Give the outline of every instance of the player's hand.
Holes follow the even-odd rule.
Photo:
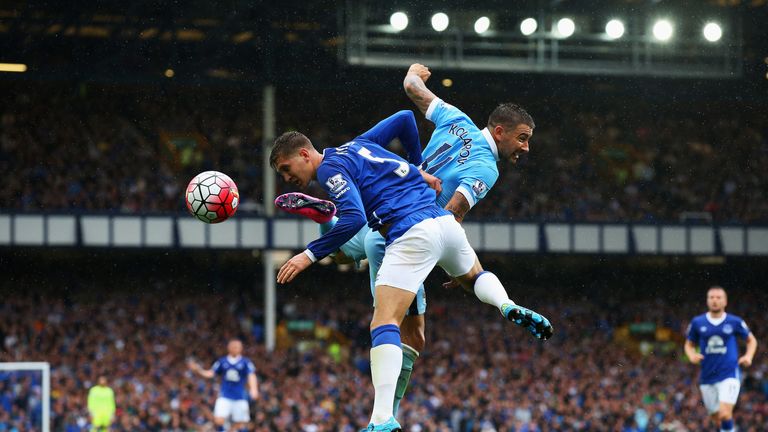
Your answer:
[[[419,63],[415,63],[409,67],[408,74],[414,74],[418,76],[425,84],[431,75],[431,73],[427,67]]]
[[[188,368],[192,371],[194,372],[198,372],[200,370],[200,366],[198,363],[193,360],[188,360],[187,363]]]
[[[438,196],[442,191],[442,184],[441,186],[442,181],[438,178],[420,169],[419,171],[423,179],[428,184],[430,188],[434,189]]]
[[[455,278],[451,278],[449,281],[445,282],[442,284],[443,288],[448,289],[454,289],[460,286],[460,284]]]
[[[443,283],[442,286],[445,289],[452,289],[461,288],[468,292],[469,293],[473,293],[472,289],[470,289],[461,284],[459,280],[455,278],[451,277],[449,281]]]
[[[689,357],[690,362],[695,365],[700,364],[704,357],[701,353],[694,353],[693,355]]]
[[[256,400],[259,398],[259,394],[258,390],[254,389],[250,389],[252,390],[249,390],[249,395],[251,400]]]
[[[740,366],[747,367],[751,366],[753,360],[746,355],[743,356],[741,356],[738,360],[738,365]]]
[[[277,276],[277,283],[284,284],[291,282],[297,275],[310,266],[312,262],[306,254],[302,252],[289,259],[280,269]]]

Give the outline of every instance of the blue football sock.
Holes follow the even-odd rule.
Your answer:
[[[727,419],[729,420],[722,420],[721,423],[721,432],[732,432],[734,428],[734,423],[732,419]]]

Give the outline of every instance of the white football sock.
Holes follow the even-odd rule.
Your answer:
[[[372,380],[375,391],[373,412],[371,418],[371,423],[376,424],[380,424],[389,420],[393,415],[393,406],[396,387],[402,364],[402,349],[398,346],[390,344],[384,344],[371,348],[370,355],[371,370]]]
[[[497,277],[492,273],[487,271],[480,274],[476,279],[474,285],[474,292],[478,299],[485,303],[495,306],[501,311],[502,305],[507,303],[516,304],[509,297],[505,289]]]

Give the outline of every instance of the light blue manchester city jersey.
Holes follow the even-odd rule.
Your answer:
[[[422,154],[424,159],[421,168],[440,179],[442,183],[442,191],[435,202],[441,207],[445,207],[456,190],[465,196],[471,207],[484,197],[497,180],[499,176],[497,165],[498,158],[498,150],[488,128],[480,130],[464,112],[436,97],[431,103],[426,113],[426,118],[434,123],[436,128]]]

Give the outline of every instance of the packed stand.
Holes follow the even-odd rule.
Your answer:
[[[105,374],[116,393],[117,409],[114,431],[210,431],[218,382],[191,374],[185,364],[191,357],[208,365],[224,354],[227,337],[243,337],[247,355],[256,363],[261,398],[251,405],[253,431],[355,431],[367,423],[373,396],[368,367],[370,305],[364,277],[352,274],[344,277],[355,292],[327,288],[320,299],[316,280],[332,280],[334,273],[318,273],[309,290],[283,292],[279,304],[278,350],[269,354],[263,348],[262,306],[230,292],[185,295],[155,283],[138,294],[110,294],[108,301],[98,296],[39,296],[19,292],[0,303],[0,337],[3,361],[48,361],[52,366],[52,422],[54,431],[87,431],[86,394],[98,376]],[[399,415],[407,431],[498,432],[571,431],[698,431],[710,428],[696,382],[698,369],[683,358],[681,337],[688,320],[705,310],[703,294],[685,300],[624,298],[611,289],[590,292],[590,297],[570,297],[542,287],[524,302],[551,317],[556,329],[555,338],[542,344],[501,318],[496,310],[458,292],[430,301],[427,319],[427,345],[415,367],[412,383]],[[768,361],[760,352],[746,372],[734,418],[740,431],[761,431],[768,420]],[[646,320],[673,330],[673,348],[666,353],[660,349],[644,355],[618,341],[617,334],[627,324]],[[743,316],[763,345],[768,319],[761,309],[766,300],[764,294],[732,293],[729,311]],[[296,336],[286,345],[287,321],[312,321],[326,336]],[[22,425],[31,414],[18,409],[0,416],[0,430],[31,430]],[[332,344],[328,334],[342,334]]]
[[[765,222],[768,218],[768,178],[761,172],[768,162],[768,127],[759,108],[736,102],[706,105],[696,102],[635,101],[629,105],[621,96],[608,94],[585,105],[583,99],[519,99],[537,121],[530,153],[515,167],[502,162],[500,178],[483,205],[472,212],[470,217],[503,220],[604,221],[651,221],[714,220],[720,222]],[[9,102],[0,111],[0,170],[13,173],[0,191],[0,210],[55,211],[167,212],[183,210],[182,190],[195,173],[212,168],[227,173],[237,182],[243,199],[241,211],[262,211],[262,135],[261,96],[258,90],[169,87],[101,87],[83,84],[75,88],[5,84]],[[341,102],[336,92],[285,89],[277,91],[277,131],[304,130],[320,147],[340,145],[398,109],[415,109],[402,94],[366,91],[366,98],[353,97]],[[444,96],[468,113],[482,128],[496,101],[466,94]],[[423,144],[428,140],[432,125],[418,114]],[[278,180],[278,192],[290,191],[290,186]]]

